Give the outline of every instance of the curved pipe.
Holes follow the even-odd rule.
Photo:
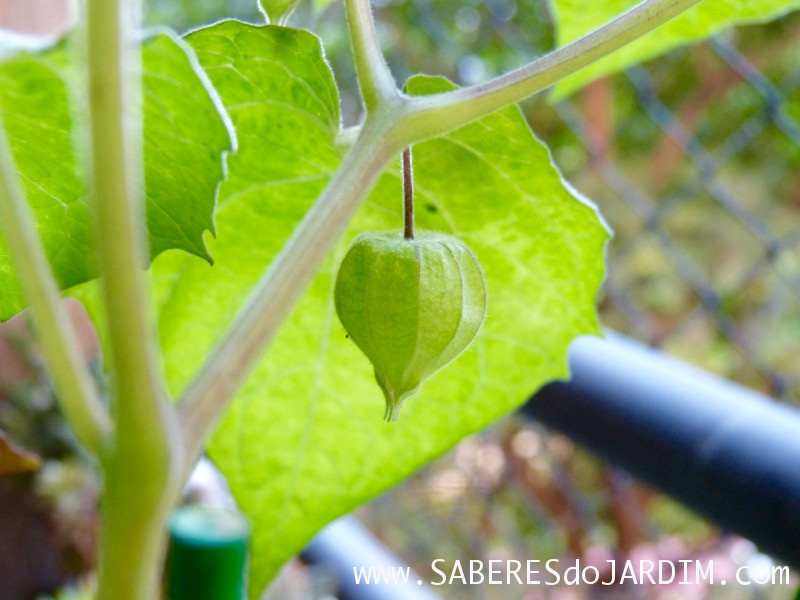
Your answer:
[[[616,336],[606,339],[583,337],[572,343],[569,358],[572,380],[549,383],[524,406],[523,411],[548,427],[558,430],[603,458],[670,495],[727,530],[735,531],[753,541],[760,549],[796,568],[800,567],[800,411],[627,340]]]
[[[301,553],[302,560],[308,564],[318,565],[327,571],[338,584],[337,597],[343,600],[439,600],[439,596],[423,583],[413,571],[408,570],[407,582],[392,582],[384,581],[378,585],[369,585],[363,582],[357,584],[354,571],[364,568],[374,574],[379,568],[388,573],[398,569],[407,569],[403,561],[392,553],[352,516],[344,516],[333,522],[320,531]]]

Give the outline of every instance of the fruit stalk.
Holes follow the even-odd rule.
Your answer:
[[[409,147],[404,150],[402,157],[403,184],[404,204],[404,239],[409,240],[414,239],[414,199],[412,161],[411,148]]]

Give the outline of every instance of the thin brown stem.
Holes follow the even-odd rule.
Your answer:
[[[410,146],[403,151],[402,158],[403,183],[404,203],[404,239],[409,240],[414,239],[414,204],[413,175],[411,149]]]

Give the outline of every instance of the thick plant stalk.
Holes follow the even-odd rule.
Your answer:
[[[141,271],[144,265],[143,230],[143,206],[135,185],[141,152],[131,132],[127,102],[138,90],[138,85],[130,86],[132,61],[126,57],[130,39],[122,25],[130,23],[134,7],[118,0],[89,0],[87,25],[92,159],[92,190],[95,202],[102,294],[110,336],[115,428],[114,444],[103,466],[102,523],[99,574],[99,599],[104,600],[150,600],[159,597],[158,586],[165,546],[165,522],[177,494],[180,480],[176,477],[179,446],[172,408],[169,404],[153,358],[153,335],[146,307]],[[123,17],[121,8],[128,9]]]

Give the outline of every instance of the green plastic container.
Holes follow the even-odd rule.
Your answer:
[[[169,521],[170,543],[168,560],[167,593],[168,600],[240,600],[246,597],[246,575],[250,530],[248,522],[240,513],[225,509],[195,506],[177,509]]]

